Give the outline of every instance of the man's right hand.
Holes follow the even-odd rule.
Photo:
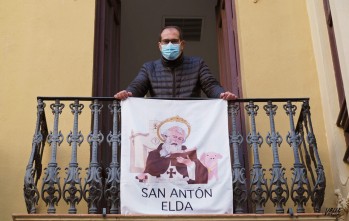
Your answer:
[[[114,95],[114,98],[121,100],[124,100],[128,98],[128,97],[132,97],[132,93],[125,90],[123,90],[119,92]]]

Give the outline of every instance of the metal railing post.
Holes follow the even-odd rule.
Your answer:
[[[234,159],[232,169],[233,175],[232,173],[233,193],[233,199],[235,207],[235,213],[240,214],[244,213],[243,206],[247,199],[247,190],[246,183],[245,168],[241,164],[239,158],[239,146],[243,143],[243,138],[241,134],[237,130],[236,118],[239,110],[239,104],[229,104],[229,114],[231,115],[232,127],[232,131],[230,137],[230,144],[233,149],[233,157]]]
[[[274,118],[275,114],[276,116],[276,111],[278,107],[268,100],[268,104],[263,107],[266,112],[267,116],[269,116],[270,126],[270,130],[266,138],[266,143],[272,148],[273,156],[273,161],[272,168],[270,169],[272,177],[270,181],[269,194],[270,199],[276,207],[276,213],[281,214],[279,213],[284,213],[283,207],[286,203],[289,197],[289,189],[287,184],[287,180],[284,175],[286,170],[282,165],[279,159],[278,145],[280,147],[282,142],[282,138],[278,132],[276,132]]]
[[[54,104],[51,104],[50,107],[54,116],[54,124],[53,129],[48,136],[48,141],[51,147],[51,160],[48,165],[48,166],[45,170],[45,177],[43,180],[43,182],[41,194],[42,198],[48,206],[47,213],[55,213],[56,211],[55,205],[57,205],[61,197],[61,192],[60,179],[58,175],[60,168],[58,165],[56,160],[57,156],[57,148],[63,141],[63,136],[61,132],[62,131],[58,131],[59,120],[59,116],[62,112],[63,107],[64,109],[64,104],[60,103],[60,100],[56,99]]]
[[[35,205],[37,205],[39,200],[39,192],[36,185],[35,180],[34,182],[35,171],[33,167],[34,163],[34,160],[35,156],[39,154],[40,149],[40,145],[43,140],[43,136],[41,132],[40,133],[40,128],[42,117],[44,112],[45,104],[41,99],[38,100],[37,111],[37,118],[36,123],[35,130],[32,142],[32,150],[30,156],[29,161],[27,165],[26,170],[24,181],[24,196],[28,214],[29,213],[32,214],[36,213],[36,210]]]
[[[81,168],[78,166],[77,157],[77,146],[80,146],[84,139],[81,133],[78,128],[78,117],[81,113],[82,109],[84,108],[84,104],[79,104],[79,100],[75,100],[75,102],[69,105],[71,111],[74,116],[73,131],[71,131],[67,137],[67,141],[72,148],[71,159],[70,163],[68,168],[66,168],[67,178],[65,178],[63,189],[63,198],[68,205],[69,202],[70,207],[68,211],[69,214],[75,214],[77,211],[75,204],[77,204],[81,201],[82,197],[82,191],[81,178],[79,177]]]
[[[310,194],[310,187],[309,182],[307,176],[307,172],[304,166],[301,162],[299,156],[299,147],[301,143],[301,139],[300,135],[296,133],[294,125],[294,121],[293,117],[297,108],[298,107],[294,105],[289,101],[283,106],[286,112],[289,117],[290,130],[287,135],[286,138],[287,143],[293,148],[294,158],[294,168],[292,168],[293,172],[292,182],[291,187],[291,197],[297,207],[297,213],[304,213],[305,209],[304,207],[309,198]]]
[[[319,213],[321,209],[321,207],[324,201],[325,190],[326,186],[326,179],[323,166],[321,162],[320,157],[318,151],[316,139],[314,134],[313,129],[311,118],[310,108],[309,101],[304,101],[303,104],[303,117],[305,122],[305,126],[307,134],[307,140],[310,149],[311,147],[315,156],[316,164],[316,175],[317,173],[316,181],[314,185],[313,190],[311,194],[312,205],[315,212]]]
[[[250,198],[257,208],[255,209],[257,214],[264,214],[264,207],[269,197],[269,193],[267,184],[267,180],[264,177],[264,172],[265,170],[260,162],[258,146],[259,148],[263,142],[263,139],[259,132],[257,133],[255,118],[257,114],[259,107],[258,105],[255,105],[253,101],[250,101],[248,105],[244,106],[247,112],[250,117],[251,125],[251,131],[247,137],[247,142],[253,149],[253,160],[254,158],[253,166],[251,170]]]
[[[107,137],[107,141],[112,147],[112,161],[107,169],[108,176],[106,180],[105,189],[105,197],[110,208],[110,213],[115,214],[119,213],[120,209],[120,166],[118,160],[118,148],[120,144],[121,140],[121,134],[118,127],[119,123],[118,119],[120,112],[120,103],[116,100],[108,107],[113,115],[113,131],[111,131]]]
[[[93,103],[93,104],[89,105],[93,115],[93,131],[88,135],[87,139],[91,147],[92,151],[91,161],[88,169],[87,170],[87,177],[85,180],[85,184],[83,190],[83,196],[88,204],[88,213],[93,214],[97,214],[97,207],[102,197],[103,192],[103,188],[101,174],[102,169],[99,164],[97,158],[97,149],[100,144],[104,139],[103,134],[99,131],[98,124],[99,114],[103,106],[103,105],[99,104],[96,98]]]

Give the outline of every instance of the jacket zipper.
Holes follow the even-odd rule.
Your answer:
[[[172,90],[172,97],[176,97],[176,76],[174,68],[171,68],[171,70],[173,78],[173,84],[172,87],[173,85]]]

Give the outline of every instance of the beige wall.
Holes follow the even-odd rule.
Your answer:
[[[326,198],[322,208],[330,207],[334,206],[333,186],[328,151],[319,84],[319,80],[315,60],[306,2],[302,0],[289,0],[285,1],[275,0],[265,0],[255,1],[237,0],[240,55],[244,97],[253,98],[259,98],[278,97],[282,98],[303,97],[309,97],[312,114],[313,124],[321,159],[324,165],[327,178]],[[293,153],[290,146],[286,143],[285,136],[289,130],[289,125],[285,124],[277,124],[277,130],[284,139],[283,143],[279,149],[280,155],[280,159],[286,169],[286,175],[290,184],[291,172],[289,168],[293,167]],[[267,168],[271,167],[272,161],[272,156],[270,148],[264,143],[262,146],[260,155],[262,164]],[[260,121],[258,130],[263,131],[268,131],[269,123]],[[276,123],[285,113],[280,104],[276,118]],[[266,212],[275,212],[270,200],[267,204]],[[291,198],[285,208],[294,207]],[[311,206],[311,201],[309,200],[307,205],[308,207],[307,211],[312,211]],[[269,182],[270,174],[267,170],[265,176]]]
[[[91,96],[92,80],[93,40],[94,29],[95,0],[76,1],[70,0],[37,0],[33,1],[21,0],[0,1],[0,102],[0,175],[1,179],[0,184],[0,221],[12,220],[11,213],[25,213],[26,211],[23,195],[23,181],[25,169],[30,155],[32,138],[34,133],[36,117],[36,96]],[[52,115],[47,104],[46,111],[47,116]],[[64,164],[60,176],[65,177]],[[87,124],[85,128],[89,128],[90,120],[85,120]],[[49,130],[52,130],[52,125],[49,125]],[[42,166],[47,167],[47,163]]]

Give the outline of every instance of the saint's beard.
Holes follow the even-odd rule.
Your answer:
[[[166,149],[166,151],[170,153],[177,152],[181,150],[181,144],[169,143],[165,142],[162,147],[165,149]]]

